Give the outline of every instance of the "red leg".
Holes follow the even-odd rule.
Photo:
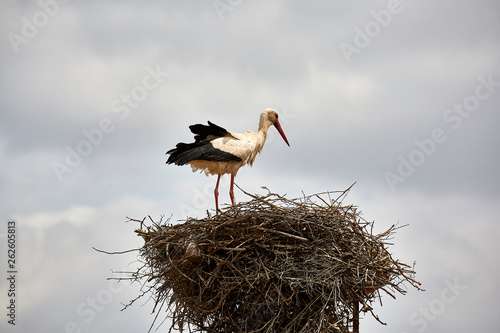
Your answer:
[[[221,176],[219,173],[216,185],[214,192],[216,208],[216,214],[217,216],[219,211],[218,206],[218,197],[219,193],[218,189]]]
[[[230,190],[229,194],[230,194],[231,201],[233,206],[235,206],[234,193],[234,181],[235,175],[233,174],[231,174]]]

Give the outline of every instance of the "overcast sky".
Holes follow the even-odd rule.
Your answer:
[[[232,131],[257,130],[259,113],[269,107],[278,111],[290,149],[272,127],[265,148],[252,167],[241,168],[235,182],[247,191],[264,195],[263,186],[291,198],[319,192],[342,190],[357,182],[344,203],[358,205],[366,220],[374,220],[377,233],[397,222],[410,225],[398,231],[390,251],[405,263],[416,263],[417,277],[426,292],[412,290],[394,300],[387,296],[374,309],[388,325],[383,327],[367,314],[361,321],[361,332],[491,332],[498,329],[499,259],[500,171],[500,3],[495,0],[463,1],[400,0],[380,1],[247,1],[239,0],[171,1],[2,1],[0,5],[0,203],[2,276],[6,275],[6,245],[7,221],[17,221],[17,266],[16,327],[6,324],[7,280],[1,278],[1,332],[146,332],[153,319],[151,302],[137,304],[121,313],[122,304],[137,296],[139,286],[105,280],[116,270],[135,269],[135,253],[112,257],[92,250],[122,251],[143,245],[126,217],[159,219],[163,215],[176,222],[190,216],[203,217],[207,209],[214,210],[213,190],[215,178],[192,172],[190,168],[167,165],[165,153],[179,142],[193,140],[188,125],[211,121]],[[220,186],[220,203],[229,204],[227,175]],[[236,201],[249,200],[240,190],[235,191]]]

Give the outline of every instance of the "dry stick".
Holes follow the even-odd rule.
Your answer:
[[[321,196],[317,195],[315,196],[318,198],[324,203],[331,208],[333,208],[333,206],[332,206],[325,201]]]
[[[303,241],[309,242],[309,239],[294,235],[283,232],[278,230],[274,230],[260,227],[261,226],[252,226],[248,228],[256,229],[267,232],[278,234],[288,237]]]
[[[100,250],[94,247],[91,248],[95,250],[95,251],[106,254],[114,255],[115,254],[123,254],[132,252],[136,251],[140,251],[140,249],[139,248],[127,250],[123,251],[109,252],[102,250]]]
[[[245,194],[255,199],[267,204],[268,205],[280,211],[285,212],[284,210],[277,206],[263,199],[262,198],[255,195],[253,195],[245,191],[240,187],[236,184],[235,184],[238,188],[239,189]]]

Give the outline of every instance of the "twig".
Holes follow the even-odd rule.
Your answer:
[[[308,242],[309,240],[309,239],[302,237],[294,235],[289,234],[278,230],[267,229],[259,226],[253,226],[249,228],[251,228],[260,230],[266,232],[278,234],[288,237]]]
[[[92,247],[92,249],[98,252],[107,254],[111,255],[120,254],[124,254],[136,251],[140,251],[141,250],[137,248],[135,249],[126,250],[122,251],[110,252],[102,250],[100,250],[94,247]]]

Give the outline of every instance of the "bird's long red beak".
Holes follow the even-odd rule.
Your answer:
[[[281,136],[284,140],[289,147],[290,145],[286,137],[278,120],[274,124]]]

